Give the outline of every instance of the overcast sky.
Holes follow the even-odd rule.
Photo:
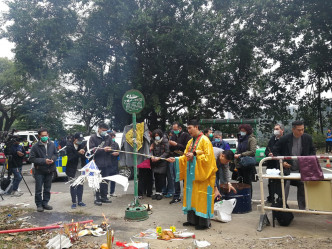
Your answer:
[[[12,59],[13,59],[14,55],[10,50],[14,48],[14,44],[9,42],[8,40],[4,39],[0,39],[0,57],[6,57]],[[3,0],[0,0],[0,11],[1,13],[8,10],[8,8],[3,2]]]

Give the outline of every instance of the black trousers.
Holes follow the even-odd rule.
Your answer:
[[[35,202],[37,207],[43,206],[47,205],[50,200],[51,195],[50,193],[52,182],[52,173],[48,173],[44,172],[46,173],[41,173],[35,174]]]
[[[158,193],[162,193],[163,188],[166,186],[166,174],[154,173],[155,182],[156,192]]]
[[[187,221],[191,223],[191,224],[196,226],[197,225],[205,227],[210,227],[211,225],[210,219],[204,218],[201,217],[196,215],[194,211],[189,211],[187,214]]]
[[[252,196],[252,191],[253,193],[252,187],[252,183],[254,180],[256,172],[256,168],[254,167],[240,167],[242,168],[238,168],[238,173],[241,178],[243,184],[244,183],[250,185],[251,189],[251,198]]]
[[[278,179],[268,179],[268,187],[269,197],[271,201],[274,201],[275,199],[275,195],[277,195],[281,200],[281,181]]]
[[[99,191],[96,192],[96,199],[97,201],[101,201],[102,198],[103,200],[107,199],[108,189],[108,182],[107,182],[103,180],[103,181],[104,182],[100,183],[100,187]],[[108,175],[108,171],[107,167],[103,167],[98,169],[102,171],[101,172],[102,177],[107,177]]]
[[[80,185],[73,187],[74,186],[70,186],[70,190],[72,201],[72,203],[78,203],[82,202],[83,190],[83,185],[80,184]]]
[[[331,152],[332,146],[332,141],[326,141],[326,153]]]
[[[138,171],[139,175],[138,176],[138,194],[139,196],[143,196],[145,193],[147,196],[151,196],[152,194],[153,179],[152,178],[152,170],[148,168],[140,168]]]

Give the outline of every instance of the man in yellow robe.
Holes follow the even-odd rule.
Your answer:
[[[199,230],[208,229],[211,225],[210,220],[213,216],[214,210],[214,190],[217,167],[212,145],[208,137],[205,136],[199,129],[197,120],[191,120],[188,124],[188,132],[193,138],[188,143],[182,156],[168,159],[169,162],[175,162],[176,174],[176,181],[184,180],[184,190],[183,207],[182,209],[187,216],[187,222],[183,223],[184,226],[195,226],[195,229]]]

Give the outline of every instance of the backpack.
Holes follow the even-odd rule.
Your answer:
[[[10,194],[12,191],[13,186],[13,182],[12,179],[8,178],[4,178],[1,180],[0,189],[1,187],[0,192],[1,192],[0,194]]]
[[[272,210],[273,227],[275,227],[275,220],[276,218],[280,226],[289,226],[294,218],[294,216],[292,212],[285,212]],[[273,207],[282,208],[283,204],[281,200],[274,203],[270,206]],[[289,207],[286,203],[286,208],[290,208]]]

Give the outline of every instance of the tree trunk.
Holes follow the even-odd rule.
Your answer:
[[[321,79],[318,75],[318,84],[317,88],[318,92],[317,101],[318,117],[320,129],[321,133],[324,134],[323,127],[323,121],[321,105]]]
[[[3,130],[3,126],[4,120],[3,114],[0,118],[0,130]]]

